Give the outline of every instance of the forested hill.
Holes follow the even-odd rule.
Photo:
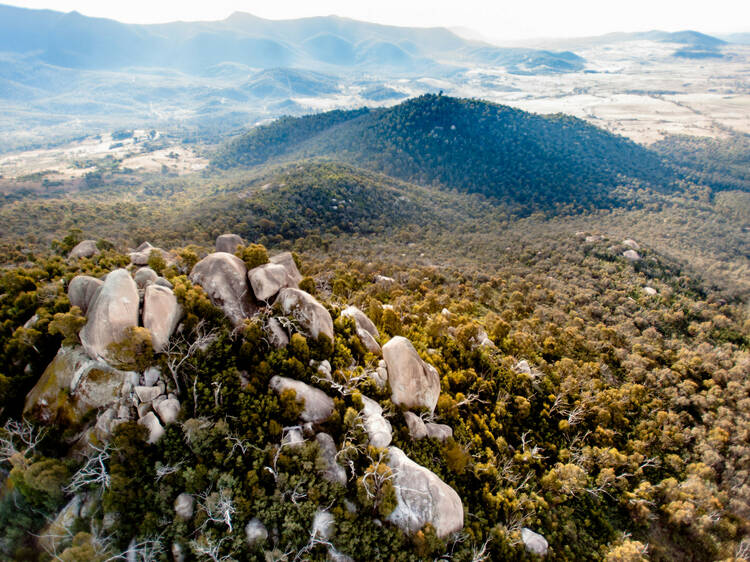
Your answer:
[[[379,171],[404,180],[479,193],[502,200],[542,208],[565,204],[587,207],[613,204],[615,186],[634,182],[662,189],[674,179],[672,172],[655,153],[628,140],[611,134],[574,117],[560,115],[542,116],[479,100],[460,99],[439,95],[423,95],[390,108],[336,111],[298,118],[283,118],[269,125],[256,128],[225,146],[213,159],[216,167],[250,166],[270,161],[314,157],[332,158]]]

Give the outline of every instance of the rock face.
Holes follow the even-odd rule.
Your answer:
[[[436,406],[440,392],[440,379],[436,370],[422,360],[409,340],[400,336],[396,336],[387,342],[383,347],[383,356],[387,365],[388,379],[392,394],[391,399],[394,404],[407,408],[424,407],[433,412]]]
[[[247,280],[247,269],[244,262],[232,254],[221,252],[217,252],[209,255],[195,265],[190,274],[190,280],[203,288],[214,305],[221,308],[234,325],[238,325],[253,312]]]
[[[269,302],[282,288],[290,286],[288,282],[288,276],[286,268],[278,264],[268,263],[252,269],[248,273],[248,279],[254,295],[257,300]]]
[[[72,306],[78,306],[85,315],[90,307],[92,302],[96,296],[99,289],[105,283],[101,280],[90,276],[80,275],[73,278],[70,282],[68,288],[68,296]]]
[[[524,527],[521,531],[522,540],[526,550],[530,553],[542,556],[546,556],[548,549],[548,541],[541,535],[529,529]]]
[[[93,358],[104,358],[107,354],[107,349],[110,344],[121,341],[125,337],[127,329],[138,326],[139,312],[139,299],[136,285],[128,272],[123,269],[118,269],[109,273],[96,298],[87,312],[88,320],[80,333],[80,338],[86,352]]]
[[[623,256],[628,260],[633,262],[638,261],[642,258],[641,257],[635,250],[630,249],[623,252]]]
[[[394,473],[393,482],[397,500],[397,506],[387,519],[407,533],[415,533],[428,523],[432,524],[438,537],[443,538],[463,528],[463,508],[461,500],[457,493],[436,475],[408,458],[401,449],[391,446],[388,450],[388,465]]]
[[[288,276],[287,285],[289,287],[297,287],[302,278],[301,274],[299,272],[291,252],[283,252],[283,253],[270,257],[269,259],[271,263],[281,265],[285,268]]]
[[[216,242],[216,252],[224,252],[234,254],[238,247],[244,245],[244,240],[238,235],[229,233],[227,234],[223,234],[217,237]]]
[[[280,395],[284,390],[291,389],[295,391],[297,400],[304,400],[304,409],[301,415],[301,419],[306,422],[318,423],[327,420],[333,411],[334,405],[333,400],[322,391],[303,382],[276,375],[270,381],[269,386]]]
[[[142,316],[143,326],[151,332],[153,349],[157,352],[162,351],[166,346],[170,337],[174,332],[182,316],[182,309],[172,291],[165,287],[157,285],[149,285],[145,291]]]
[[[379,332],[373,322],[359,309],[353,306],[350,306],[342,311],[341,315],[353,318],[355,322],[357,333],[360,339],[369,352],[380,355],[381,351],[380,346],[376,340],[379,336]]]
[[[334,336],[334,332],[332,319],[328,310],[313,297],[307,293],[299,289],[293,288],[285,288],[280,291],[277,300],[280,304],[284,314],[291,315],[295,318],[302,328],[311,334],[313,338],[317,338],[321,333],[325,335],[333,342]]]
[[[138,375],[117,370],[102,362],[93,360],[79,347],[72,348],[62,347],[25,399],[24,414],[48,423],[57,422],[77,422],[93,409],[103,408],[115,402],[132,390],[132,384]]]
[[[97,254],[99,251],[96,245],[96,240],[84,240],[76,245],[70,252],[68,257],[72,259],[85,258],[89,258]]]
[[[318,468],[322,477],[329,481],[345,486],[347,482],[346,470],[336,462],[336,455],[337,451],[335,443],[333,439],[329,434],[321,432],[316,435],[316,440],[320,449],[320,465]]]
[[[382,407],[375,401],[363,395],[362,400],[364,404],[363,413],[364,420],[363,424],[367,433],[371,445],[378,448],[384,448],[391,444],[392,438],[392,428],[390,422],[383,417],[382,412]]]

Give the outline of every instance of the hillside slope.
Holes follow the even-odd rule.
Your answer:
[[[618,184],[636,182],[662,187],[670,181],[672,174],[656,154],[631,142],[569,116],[540,116],[483,101],[460,99],[439,95],[425,95],[386,109],[337,111],[298,118],[286,118],[253,130],[225,146],[214,158],[216,167],[227,168],[238,165],[251,166],[277,159],[325,157],[376,170],[401,179],[477,193],[511,203],[519,203],[530,208],[571,204],[578,207],[605,206],[616,202],[614,191]]]

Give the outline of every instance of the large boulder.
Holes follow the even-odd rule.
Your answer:
[[[371,445],[378,448],[384,448],[391,444],[392,438],[392,427],[389,421],[382,416],[383,408],[375,401],[366,396],[362,396],[363,406],[362,412],[363,414],[363,424],[368,435],[368,438]]]
[[[242,260],[231,254],[224,252],[217,252],[207,256],[194,266],[190,274],[190,280],[203,288],[214,305],[222,309],[234,326],[238,325],[255,310],[251,302],[250,293],[247,281],[247,267]]]
[[[408,458],[401,449],[391,446],[388,450],[387,464],[393,473],[393,483],[397,501],[396,507],[387,519],[407,533],[415,533],[429,523],[433,526],[438,537],[443,538],[462,529],[464,513],[461,499],[455,491],[431,471]]]
[[[154,403],[154,408],[160,419],[163,424],[166,425],[175,421],[176,421],[180,410],[180,402],[175,398],[168,398],[165,400]]]
[[[164,349],[182,317],[183,310],[171,289],[157,285],[148,285],[145,291],[142,316],[143,326],[151,332],[153,349],[158,353]]]
[[[216,252],[224,252],[234,254],[239,246],[244,245],[244,240],[238,235],[230,233],[226,234],[223,234],[217,237],[216,242]]]
[[[548,542],[542,535],[524,527],[521,531],[522,540],[527,551],[527,552],[541,556],[546,556],[548,549]]]
[[[183,520],[188,520],[193,517],[194,509],[194,496],[184,492],[178,495],[174,502],[174,510],[176,515]]]
[[[99,252],[95,240],[84,240],[76,245],[71,251],[68,256],[68,257],[72,259],[85,258],[89,258],[94,256]]]
[[[138,374],[120,371],[101,361],[93,360],[79,347],[69,347],[63,346],[26,397],[23,414],[47,423],[77,423],[92,410],[106,407],[116,402],[123,396],[129,394]]]
[[[334,336],[333,322],[328,310],[309,294],[299,289],[293,288],[284,288],[279,293],[277,301],[281,306],[283,312],[288,315],[292,315],[302,328],[314,338],[317,338],[321,333],[325,335],[333,342]]]
[[[73,278],[68,285],[68,297],[72,306],[78,306],[85,316],[88,311],[99,290],[104,283],[102,280],[86,275],[80,275]]]
[[[387,366],[388,378],[391,389],[391,399],[394,404],[407,408],[425,407],[432,413],[436,406],[440,392],[440,379],[436,369],[423,361],[409,340],[401,336],[396,336],[387,342],[383,347],[383,355]]]
[[[283,288],[291,286],[289,283],[287,271],[285,267],[279,264],[268,263],[254,268],[248,272],[248,279],[254,295],[258,301],[269,301]]]
[[[125,337],[129,328],[138,327],[139,313],[139,298],[136,285],[129,273],[123,269],[118,269],[109,273],[96,298],[91,304],[87,314],[88,319],[86,324],[80,332],[80,339],[89,356],[93,358],[106,358],[110,344],[122,341]]]
[[[336,461],[337,448],[333,439],[329,434],[321,432],[316,435],[316,440],[320,449],[318,470],[321,476],[328,481],[345,486],[347,482],[346,470],[340,465]]]
[[[349,306],[342,311],[341,316],[350,317],[354,320],[358,336],[368,351],[374,354],[381,354],[381,348],[377,341],[379,333],[375,325],[359,308],[353,306]]]
[[[270,257],[269,259],[271,263],[281,265],[285,268],[288,277],[287,284],[288,287],[297,287],[303,276],[299,272],[291,252],[283,252],[283,253]]]
[[[277,375],[271,378],[269,385],[275,391],[279,394],[286,390],[294,390],[297,401],[304,401],[304,409],[300,416],[303,421],[307,422],[316,423],[324,421],[329,418],[333,411],[334,403],[332,399],[322,391],[303,382]]]

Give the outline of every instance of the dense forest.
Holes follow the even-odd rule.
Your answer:
[[[425,95],[404,102],[392,108],[344,112],[338,111],[297,118],[285,118],[255,129],[228,144],[213,160],[217,167],[248,166],[266,162],[273,158],[323,157],[345,162],[420,184],[438,184],[447,188],[482,194],[506,203],[521,204],[529,211],[572,204],[581,209],[622,204],[615,192],[617,185],[634,183],[667,190],[675,179],[672,171],[657,154],[630,141],[613,135],[573,117],[562,115],[540,116],[483,101],[460,99],[439,95]]]

